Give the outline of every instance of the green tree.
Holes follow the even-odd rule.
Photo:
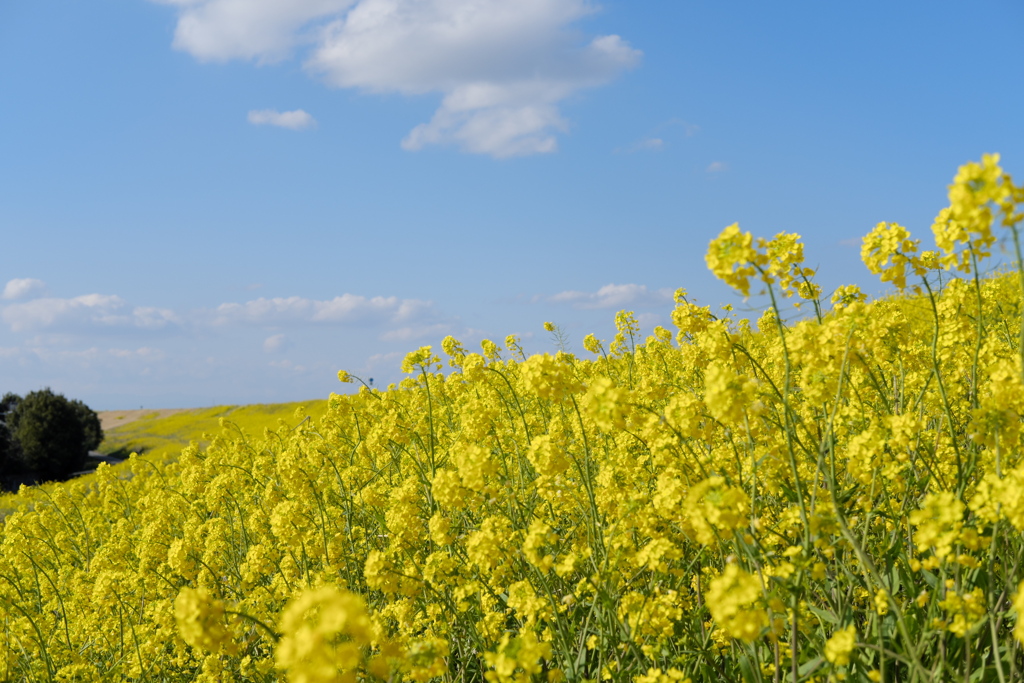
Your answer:
[[[40,480],[63,480],[82,467],[88,452],[86,431],[76,407],[61,394],[57,394],[48,388],[28,393],[8,415],[8,427],[20,446],[22,460],[29,469],[35,472]]]
[[[89,408],[86,404],[79,400],[75,399],[70,402],[75,409],[79,420],[83,427],[85,438],[85,447],[87,451],[92,451],[98,448],[103,440],[104,436],[99,418],[96,412]]]

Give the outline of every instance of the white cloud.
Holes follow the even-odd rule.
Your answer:
[[[16,300],[26,298],[30,296],[44,291],[46,286],[44,282],[38,279],[26,278],[9,280],[3,289],[2,298],[6,300]]]
[[[277,334],[269,337],[264,340],[263,346],[264,352],[271,353],[283,350],[287,344],[286,339],[284,334]]]
[[[367,297],[350,294],[345,294],[330,300],[316,300],[299,297],[277,298],[262,298],[242,303],[224,303],[215,309],[214,324],[241,323],[263,325],[276,325],[302,323],[329,323],[400,322],[427,314],[433,307],[431,302],[393,297]]]
[[[333,86],[377,93],[395,92],[408,95],[441,94],[442,103],[430,121],[414,127],[401,143],[405,149],[416,150],[428,145],[454,145],[466,151],[506,157],[552,152],[558,147],[555,133],[568,129],[558,109],[559,103],[580,89],[602,85],[640,62],[641,53],[617,35],[598,36],[582,43],[569,26],[596,10],[590,0],[302,0],[162,0],[179,8],[179,19],[173,45],[203,60],[250,59],[269,62],[285,57],[299,44],[311,45],[306,68]]]
[[[299,324],[326,325],[330,324],[384,326],[430,325],[439,318],[433,302],[392,296],[367,297],[347,293],[327,300],[318,300],[300,297],[259,298],[240,303],[224,303],[213,309],[203,309],[177,313],[172,310],[149,306],[133,306],[117,295],[88,294],[71,298],[40,298],[10,304],[0,308],[0,319],[15,332],[38,331],[50,334],[85,334],[98,332],[136,330],[155,331],[187,326],[196,329],[212,326],[218,327],[248,325],[271,327]],[[282,334],[276,334],[265,340],[264,347],[267,351],[280,350],[288,344]]]
[[[170,310],[151,307],[130,308],[123,299],[114,295],[89,294],[68,299],[54,298],[42,298],[4,307],[0,316],[15,332],[47,329],[84,330],[136,328],[152,330],[161,329],[180,322],[177,316]]]
[[[724,162],[719,161],[715,161],[708,165],[706,172],[714,174],[715,173],[720,173],[728,170],[728,165]]]
[[[270,125],[295,130],[301,130],[314,127],[317,123],[312,116],[303,110],[297,110],[282,112],[270,109],[264,110],[252,110],[248,112],[248,122],[254,125]]]
[[[608,284],[593,292],[566,291],[547,297],[539,298],[550,303],[567,303],[578,309],[604,309],[630,307],[652,307],[665,305],[673,300],[673,291],[669,289],[649,290],[645,285],[629,284],[618,285],[614,284]]]
[[[467,152],[487,154],[500,158],[554,152],[557,148],[557,141],[551,130],[565,131],[568,125],[559,115],[556,106],[503,107],[467,112],[453,112],[443,106],[436,112],[431,122],[416,126],[402,142],[403,149],[413,151],[422,149],[425,145],[455,143]]]
[[[173,5],[179,8],[179,17],[172,45],[202,61],[225,61],[233,59],[254,59],[262,63],[274,62],[286,58],[295,46],[310,39],[303,31],[311,22],[344,10],[353,4],[353,0],[154,0],[163,4]]]
[[[438,324],[415,326],[408,326],[388,331],[379,336],[379,340],[387,342],[402,342],[431,337],[440,337],[447,334],[451,331],[451,326],[444,323],[436,323]]]

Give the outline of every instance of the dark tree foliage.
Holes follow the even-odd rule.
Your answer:
[[[82,467],[89,450],[86,446],[86,430],[82,423],[78,410],[70,400],[47,389],[28,393],[8,416],[8,424],[10,431],[21,447],[21,458],[26,466],[37,474],[40,480],[63,480]]]
[[[18,469],[21,464],[20,449],[17,441],[14,437],[8,423],[10,414],[21,401],[21,397],[12,393],[6,393],[0,400],[0,475],[9,473]]]
[[[21,397],[8,391],[0,400],[0,420],[16,407],[22,401]]]
[[[70,402],[76,411],[79,420],[83,427],[85,438],[85,447],[87,451],[92,451],[98,448],[104,437],[99,418],[96,412],[91,409],[80,400],[75,399]]]

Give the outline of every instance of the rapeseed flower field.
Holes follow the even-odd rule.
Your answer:
[[[924,252],[903,226],[882,222],[863,239],[866,267],[902,293],[870,303],[856,286],[841,287],[825,302],[796,234],[759,240],[731,225],[709,244],[707,266],[744,296],[763,289],[774,304],[754,323],[697,306],[678,290],[672,330],[659,328],[644,338],[632,313],[620,312],[611,341],[586,337],[587,359],[565,352],[527,356],[515,336],[472,353],[451,337],[407,355],[400,385],[331,396],[323,418],[257,434],[229,427],[204,448],[190,446],[170,465],[135,458],[82,480],[21,492],[0,533],[0,676],[7,680],[58,681],[531,681],[1018,681],[1023,679],[1024,465],[1021,450],[1024,403],[1024,325],[1019,235],[1024,192],[1000,167],[997,155],[961,167],[933,227],[937,250]],[[984,261],[1002,237],[1016,249],[1017,269],[984,276]],[[781,313],[786,298],[803,303],[806,318],[786,323]]]

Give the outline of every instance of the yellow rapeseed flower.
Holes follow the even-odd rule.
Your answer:
[[[768,624],[768,615],[766,610],[758,604],[762,599],[762,587],[757,577],[745,571],[735,564],[728,564],[720,575],[710,582],[706,597],[708,607],[716,624],[720,626],[728,636],[749,642],[753,642]]]
[[[857,633],[855,626],[851,624],[843,629],[839,629],[826,641],[824,651],[825,658],[831,663],[838,666],[845,666],[849,664],[851,654],[855,646]]]
[[[215,653],[232,649],[230,645],[231,637],[226,627],[225,618],[225,606],[223,601],[213,596],[205,588],[195,589],[185,587],[181,590],[174,602],[175,616],[179,633],[184,641],[197,648]]]
[[[286,607],[281,616],[279,627],[281,634],[275,653],[277,667],[288,672],[288,680],[297,683],[333,683],[337,681],[356,681],[356,671],[364,659],[365,649],[376,637],[376,630],[360,596],[333,586],[324,586],[306,590]]]

